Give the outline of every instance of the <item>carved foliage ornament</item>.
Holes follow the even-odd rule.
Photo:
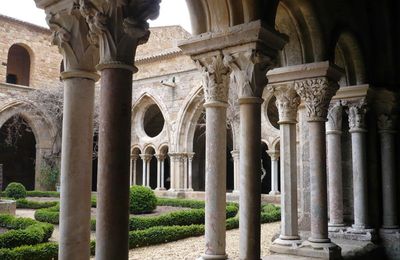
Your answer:
[[[158,17],[160,0],[80,0],[80,9],[83,16],[85,17],[90,29],[90,38],[92,42],[98,42],[100,51],[100,64],[118,64],[133,65],[137,45],[147,42],[150,33],[149,28],[148,19],[154,19]]]
[[[230,76],[230,71],[226,64],[228,57],[223,58],[223,54],[219,54],[209,57],[205,57],[197,60],[196,64],[201,71],[203,75],[203,82],[205,101],[206,103],[211,102],[222,102],[227,103],[228,99],[229,80]]]
[[[350,130],[354,130],[358,129],[362,130],[366,128],[365,121],[365,116],[367,109],[366,102],[363,98],[361,101],[355,104],[350,104],[348,109],[349,123]]]
[[[287,84],[282,84],[269,86],[267,90],[272,91],[276,98],[276,105],[278,109],[279,113],[279,121],[283,122],[284,121],[290,121],[295,122],[296,120],[298,107],[301,101],[299,97],[293,87],[292,82]]]
[[[72,3],[70,9],[63,10],[58,13],[48,13],[46,19],[52,32],[52,44],[57,45],[64,58],[64,67],[66,72],[71,71],[79,71],[96,72],[95,67],[98,62],[98,48],[88,40],[89,29],[84,19],[81,15],[79,9],[79,5]]]
[[[266,86],[267,82],[266,73],[270,69],[275,65],[270,57],[257,50],[249,50],[231,54],[228,65],[232,70],[233,74],[233,81],[237,88],[238,92],[239,98],[246,97],[261,97],[263,88]]]
[[[342,123],[343,107],[341,103],[342,102],[335,102],[330,105],[328,113],[328,120],[326,126],[328,131],[341,131],[342,129]]]
[[[295,90],[304,101],[307,109],[309,120],[326,120],[328,108],[331,99],[339,88],[339,85],[335,82],[331,81],[325,77],[316,78],[303,80],[295,82]]]
[[[380,131],[394,131],[395,126],[394,122],[395,123],[392,117],[386,114],[381,114],[378,118],[378,127]]]

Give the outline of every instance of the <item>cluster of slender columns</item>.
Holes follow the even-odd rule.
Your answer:
[[[276,195],[280,194],[279,183],[279,158],[280,154],[279,151],[268,150],[267,152],[271,159],[271,191],[268,193],[271,195]]]

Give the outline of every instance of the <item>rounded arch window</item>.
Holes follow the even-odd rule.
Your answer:
[[[161,133],[162,130],[164,126],[165,122],[163,115],[159,108],[156,104],[153,104],[149,106],[144,115],[143,125],[145,133],[150,137],[154,137]]]
[[[267,105],[267,110],[266,108],[268,120],[274,128],[279,129],[279,123],[278,125],[279,117],[278,109],[276,106],[276,97],[274,96],[272,96]]]
[[[27,49],[20,45],[15,44],[10,47],[8,52],[7,65],[7,69],[6,82],[12,84],[16,84],[20,85],[29,86],[30,80],[30,74],[31,60],[30,55]]]

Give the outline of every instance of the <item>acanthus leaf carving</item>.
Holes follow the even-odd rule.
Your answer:
[[[278,109],[279,115],[279,122],[283,123],[283,122],[287,123],[291,122],[295,123],[296,122],[298,106],[299,106],[301,101],[299,97],[294,89],[294,82],[285,83],[268,86],[268,90],[272,92],[276,98],[276,105]]]
[[[218,52],[218,54],[211,56],[201,58],[196,60],[196,65],[200,70],[203,76],[203,85],[204,89],[205,103],[214,102],[220,102],[227,103],[228,99],[228,95],[230,74],[230,70],[226,64],[228,58],[224,58],[222,54]]]
[[[85,0],[80,0],[80,7],[82,15],[85,17],[90,29],[90,37],[92,42],[98,42],[100,53],[100,69],[106,66],[126,68],[135,71],[134,60],[137,46],[147,42],[150,34],[148,20],[158,18],[160,0],[121,0],[117,1]]]
[[[342,124],[343,108],[342,103],[339,101],[331,103],[331,104],[329,108],[327,118],[328,116],[328,120],[326,124],[326,130],[329,131],[342,131]]]
[[[246,97],[261,97],[263,89],[267,85],[267,80],[266,75],[267,71],[274,67],[275,65],[274,61],[268,56],[258,50],[250,49],[252,50],[248,50],[230,54],[230,58],[228,64],[232,71],[233,75],[233,83],[235,84],[239,98]]]
[[[379,131],[384,132],[384,131],[388,132],[394,132],[395,128],[395,121],[392,116],[391,116],[387,114],[382,114],[378,116],[378,119],[377,123]]]
[[[366,126],[365,123],[365,115],[367,111],[367,104],[365,100],[366,99],[362,99],[358,102],[349,104],[347,112],[348,114],[350,131],[356,131],[358,130],[365,131]]]
[[[329,104],[331,99],[339,88],[339,86],[337,83],[330,80],[326,77],[319,77],[317,78],[301,80],[295,82],[295,89],[301,98],[305,101],[305,105],[307,109],[307,115],[309,121],[326,121],[327,117]]]

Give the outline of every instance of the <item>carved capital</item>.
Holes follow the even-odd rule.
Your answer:
[[[197,59],[196,63],[202,74],[203,78],[203,84],[205,99],[205,104],[216,103],[227,103],[228,99],[229,82],[230,74],[230,69],[226,65],[226,60],[220,52],[217,52],[216,54],[209,56],[205,56]]]
[[[279,160],[280,156],[280,151],[278,150],[267,150],[267,153],[270,157],[272,161],[276,161]]]
[[[164,161],[166,157],[166,155],[164,154],[155,154],[155,158],[156,157],[158,161]]]
[[[186,154],[188,155],[187,156],[190,162],[191,161],[192,161],[195,154],[196,153],[190,152]]]
[[[98,43],[100,54],[100,63],[98,67],[99,71],[105,68],[119,68],[131,70],[136,73],[137,69],[133,64],[137,46],[147,42],[150,34],[149,28],[148,19],[154,19],[158,17],[160,0],[117,0],[113,1],[103,0],[80,0],[80,9],[83,16],[85,17],[90,29],[90,41]]]
[[[136,160],[138,159],[139,155],[135,153],[133,154],[131,154],[131,160],[137,161]]]
[[[154,156],[151,154],[140,154],[141,159],[145,162],[147,162]]]
[[[263,89],[267,83],[266,73],[270,69],[275,65],[270,57],[266,55],[260,51],[253,49],[230,54],[228,60],[228,65],[231,69],[233,74],[233,83],[237,89],[237,91],[239,98],[256,97],[261,97]]]
[[[299,96],[305,101],[305,105],[307,110],[308,121],[326,121],[327,117],[328,109],[330,101],[335,94],[338,89],[339,89],[339,85],[335,82],[330,80],[326,77],[320,77],[316,78],[301,80],[295,82],[295,89]]]
[[[296,123],[297,111],[301,101],[294,88],[294,83],[293,82],[289,83],[285,83],[268,86],[268,90],[272,92],[276,98],[276,105],[278,109],[279,113],[279,124],[286,123]]]
[[[383,114],[382,114],[378,116],[378,120],[377,122],[378,128],[380,133],[394,133],[395,131],[395,121],[391,115]]]
[[[328,114],[328,120],[326,124],[326,128],[327,134],[331,134],[329,133],[336,134],[341,134],[342,129],[342,125],[343,107],[340,101],[332,103],[329,107]]]
[[[349,121],[350,132],[365,132],[366,130],[365,120],[365,116],[367,109],[367,105],[365,99],[362,99],[358,102],[349,104],[347,112],[348,113]]]
[[[48,9],[46,20],[52,32],[52,44],[57,45],[61,54],[63,55],[64,69],[61,77],[66,78],[80,77],[98,80],[99,78],[95,68],[99,59],[97,46],[88,40],[89,28],[85,21],[84,17],[81,16],[79,9],[79,5],[71,1],[71,3],[60,10],[53,12],[49,12]]]

